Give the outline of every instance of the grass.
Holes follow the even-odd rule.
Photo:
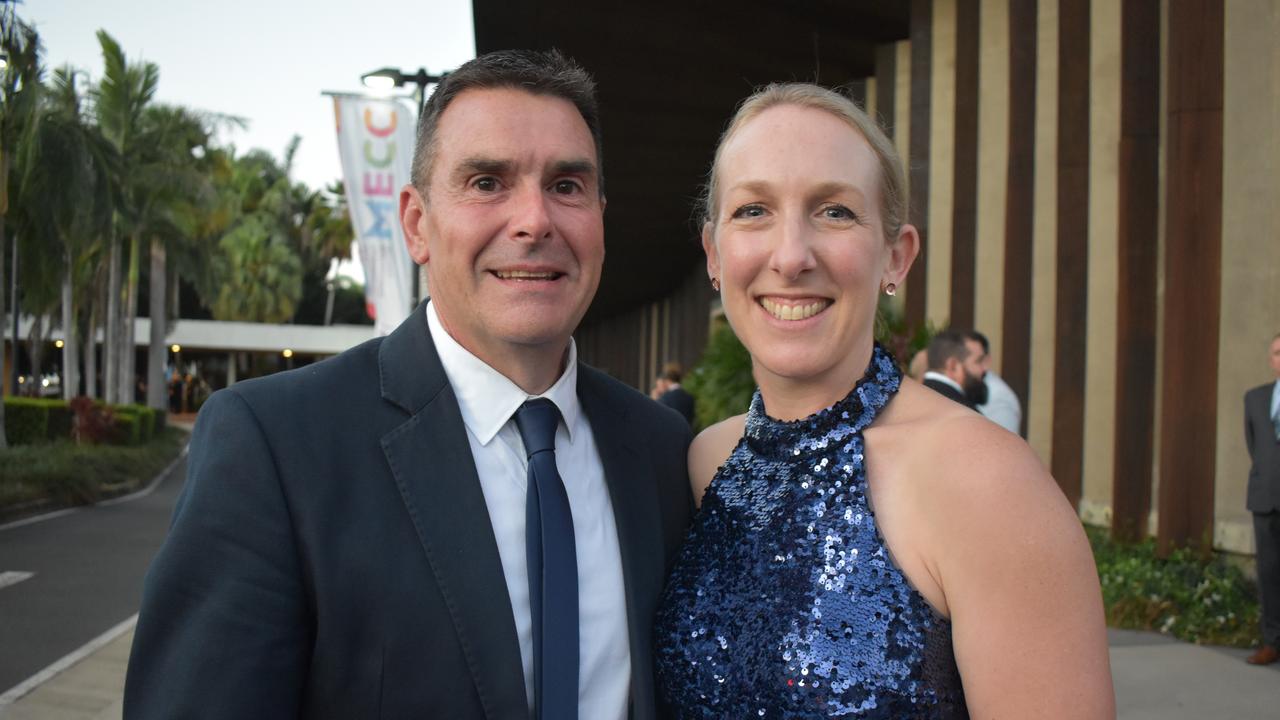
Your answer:
[[[175,459],[187,442],[188,433],[175,427],[166,429],[146,444],[135,446],[97,445],[78,445],[69,441],[11,447],[0,451],[0,517],[20,515],[27,509],[80,505],[127,493],[149,482]]]
[[[1157,557],[1153,538],[1137,544],[1118,544],[1111,540],[1105,528],[1086,527],[1099,573],[1108,625],[1116,628],[1156,631],[1193,643],[1245,647],[1251,647],[1259,638],[1259,611],[1255,584],[1223,554],[1214,553],[1206,558],[1189,549],[1178,549],[1165,558]]]

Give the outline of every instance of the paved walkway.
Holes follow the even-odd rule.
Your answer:
[[[1249,652],[1235,649],[1194,646],[1154,634],[1110,630],[1112,670],[1116,685],[1118,716],[1123,720],[1239,719],[1246,720],[1276,717],[1280,702],[1280,665],[1262,668],[1247,665],[1243,659]],[[133,633],[132,624],[119,628],[120,633],[90,654],[42,682],[8,706],[0,706],[0,716],[7,720],[118,720],[121,716],[124,675]]]

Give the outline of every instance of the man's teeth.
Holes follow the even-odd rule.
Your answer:
[[[780,304],[766,298],[761,298],[760,303],[764,309],[776,318],[783,320],[802,320],[813,316],[825,309],[831,302],[826,300],[821,300],[806,304],[800,305]]]
[[[550,280],[554,279],[558,274],[554,272],[533,272],[518,270],[510,271],[495,271],[495,274],[502,279],[521,279]]]

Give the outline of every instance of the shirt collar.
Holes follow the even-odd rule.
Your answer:
[[[931,379],[947,385],[953,388],[963,394],[964,392],[963,387],[949,377],[941,373],[930,370],[925,373],[923,379]]]
[[[505,376],[474,355],[450,336],[443,326],[432,303],[428,303],[425,310],[430,333],[445,372],[458,400],[463,422],[483,446],[487,446],[525,401],[537,397],[551,400],[560,412],[571,442],[582,410],[576,390],[577,371],[576,345],[571,337],[565,370],[555,383],[541,395],[530,395]]]
[[[1273,386],[1270,411],[1271,411],[1271,417],[1276,417],[1278,411],[1280,411],[1280,379],[1277,379]]]

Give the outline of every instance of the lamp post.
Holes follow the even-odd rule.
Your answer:
[[[416,86],[415,96],[419,118],[425,101],[426,86],[440,83],[448,73],[443,73],[439,75],[432,75],[424,68],[419,68],[414,74],[407,74],[399,69],[386,67],[361,75],[363,85],[371,89],[382,90],[388,90],[412,83]]]
[[[427,85],[440,83],[448,73],[446,72],[439,75],[432,75],[424,68],[419,68],[414,74],[407,74],[402,70],[390,67],[389,66],[361,75],[362,84],[373,90],[386,91],[413,83],[415,87],[414,96],[417,106],[417,118],[420,123],[425,101]],[[411,297],[411,307],[415,307],[420,300],[421,290],[420,269],[415,266],[412,274]]]

